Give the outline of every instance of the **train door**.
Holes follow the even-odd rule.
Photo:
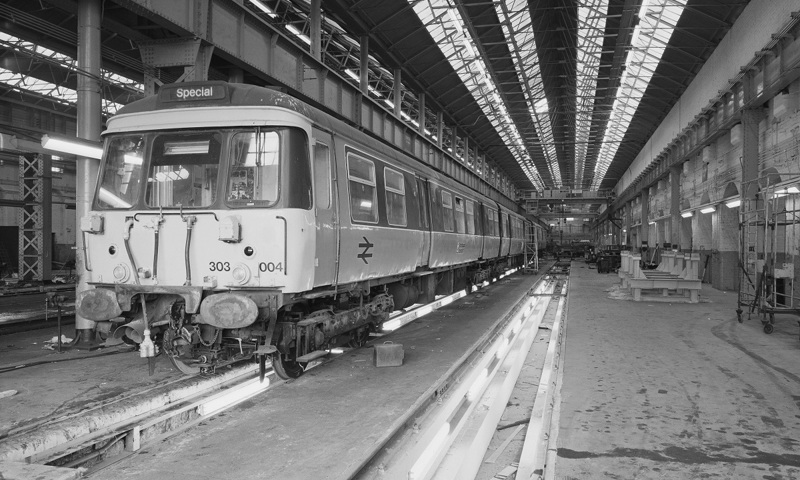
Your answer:
[[[338,272],[339,238],[338,207],[334,147],[331,135],[315,128],[313,132],[315,141],[312,147],[314,162],[314,178],[316,230],[316,248],[314,286],[332,285],[336,283]]]
[[[421,245],[421,249],[420,256],[423,266],[428,265],[429,261],[431,245],[430,230],[431,232],[429,206],[429,193],[427,180],[419,177],[417,177],[417,185],[420,193],[419,197],[420,219],[420,228],[423,233],[423,241]]]

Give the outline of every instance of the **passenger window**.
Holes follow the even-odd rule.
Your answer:
[[[361,157],[352,155],[348,157],[348,172],[350,196],[351,217],[353,221],[377,223],[378,221],[377,199],[374,163]]]
[[[386,198],[386,210],[387,220],[390,225],[399,226],[406,226],[407,222],[406,213],[405,182],[402,173],[389,168],[385,168],[384,173],[384,178]]]
[[[474,205],[472,201],[466,199],[466,233],[471,235],[475,234],[474,209]]]
[[[489,209],[487,214],[489,225],[489,235],[494,236],[498,236],[497,223],[497,213],[495,210]]]
[[[330,155],[329,147],[322,143],[317,142],[314,147],[314,166],[315,202],[316,207],[320,209],[329,209],[331,204],[331,178]]]
[[[459,197],[455,197],[455,209],[456,229],[457,233],[465,233],[464,205],[463,199]]]
[[[447,232],[453,232],[453,214],[452,197],[451,193],[442,190],[442,202],[443,212],[444,230]]]

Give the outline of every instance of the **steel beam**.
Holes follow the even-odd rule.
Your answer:
[[[121,5],[184,37],[195,37],[214,47],[214,53],[270,83],[284,86],[293,94],[330,111],[345,120],[388,142],[432,167],[444,172],[512,209],[518,208],[507,189],[500,188],[483,181],[474,169],[462,163],[412,126],[406,123],[383,105],[382,100],[376,100],[319,61],[309,52],[291,40],[275,26],[263,21],[241,4],[227,0],[172,0],[168,2],[154,2],[150,0],[116,0]]]

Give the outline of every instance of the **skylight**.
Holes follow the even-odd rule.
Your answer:
[[[631,47],[626,60],[625,69],[614,103],[599,155],[595,167],[592,189],[598,189],[616,153],[653,75],[654,71],[643,66],[647,63],[657,65],[663,55],[666,46],[681,16],[687,0],[644,0],[639,13],[640,21],[632,36]]]
[[[66,105],[75,105],[77,101],[77,91],[36,78],[30,75],[23,74],[0,68],[0,82],[8,85],[18,91],[34,93],[45,96]],[[60,67],[77,73],[77,62],[73,58],[0,31],[0,44],[13,50],[46,62],[56,63]],[[143,93],[145,87],[139,82],[105,70],[101,70],[101,77],[106,84],[113,84],[123,88]],[[104,98],[102,102],[102,110],[107,115],[113,115],[122,105]]]
[[[423,1],[410,1],[411,5],[430,34],[474,98],[484,113],[495,128],[535,188],[540,190],[544,188],[544,183],[530,156],[516,125],[512,122],[505,106],[482,58],[477,55],[471,35],[463,29],[464,23],[458,11],[445,0],[427,0]],[[534,100],[529,98],[530,108],[534,112]],[[537,98],[544,98],[543,94]]]
[[[608,5],[608,0],[589,0],[578,6],[578,37],[576,72],[576,87],[575,148],[575,187],[579,188],[583,187],[584,172],[590,132],[595,104],[595,94],[604,38]]]
[[[548,167],[552,179],[556,188],[560,187],[562,183],[556,152],[553,134],[535,41],[527,0],[503,0],[505,1],[493,3],[505,36],[509,43],[509,48],[513,62],[530,110]]]

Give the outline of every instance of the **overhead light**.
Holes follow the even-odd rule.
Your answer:
[[[710,213],[715,211],[715,207],[713,206],[707,206],[700,209],[700,212],[704,214]]]
[[[795,186],[790,186],[788,187],[784,187],[777,189],[774,193],[774,198],[777,198],[782,197],[788,194],[795,194],[800,193],[800,189],[799,189]]]
[[[92,142],[76,138],[67,139],[54,137],[47,135],[43,135],[41,141],[42,147],[46,149],[79,156],[97,159],[101,159],[103,150],[98,142]]]
[[[681,215],[684,218],[688,218],[693,216],[693,213],[690,211],[684,211],[686,212],[682,212]]]
[[[729,208],[735,208],[740,206],[741,204],[741,199],[736,199],[728,201],[724,204]]]
[[[259,0],[250,0],[251,3],[258,8],[268,15],[272,18],[276,18],[277,14],[271,9]]]
[[[654,225],[657,223],[654,221],[649,221],[649,225]]]
[[[566,221],[574,221],[574,218],[572,217],[568,217],[567,216]]]

